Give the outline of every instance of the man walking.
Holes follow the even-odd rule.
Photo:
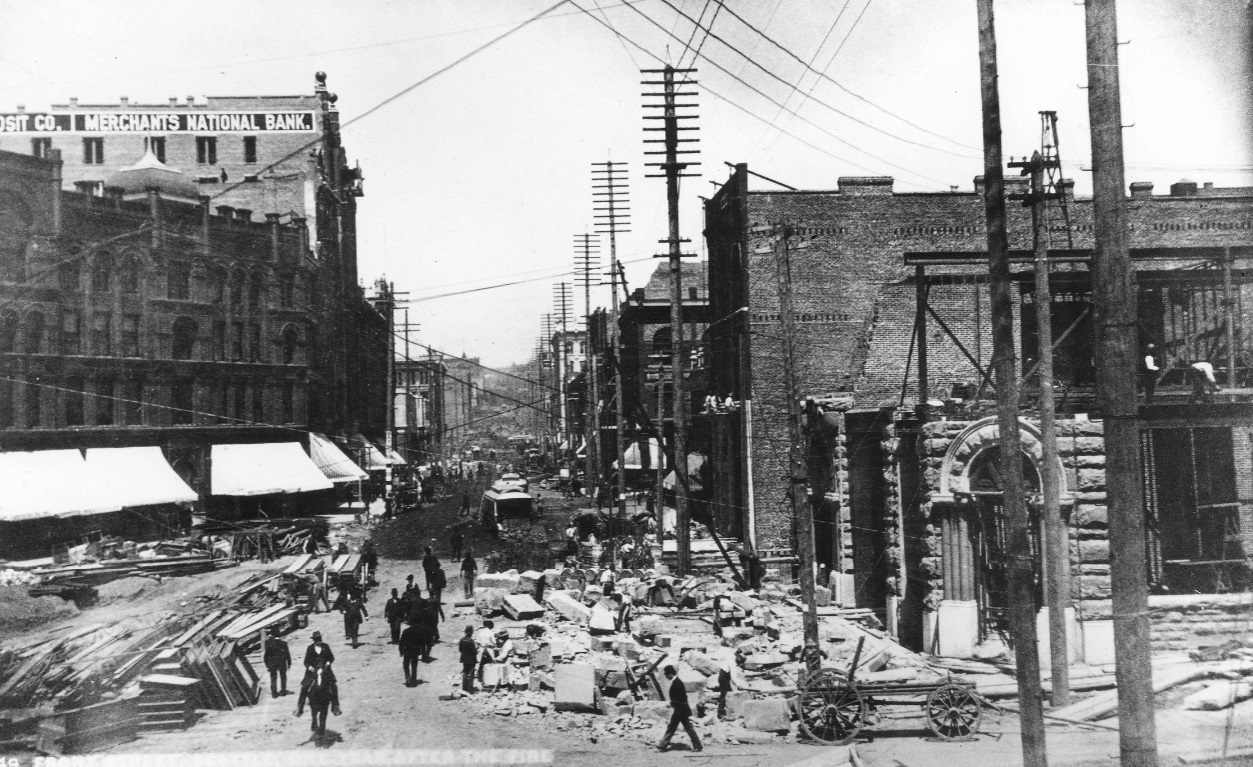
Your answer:
[[[670,681],[669,694],[670,703],[673,710],[669,724],[663,737],[658,746],[659,751],[664,752],[668,750],[670,742],[680,724],[691,739],[693,752],[698,752],[703,749],[697,734],[690,720],[692,713],[688,700],[685,686],[678,677],[676,668],[671,664],[664,667],[664,675]]]
[[[471,514],[471,504],[470,497],[467,493],[463,493],[460,505],[460,517],[469,517]]]
[[[432,588],[433,572],[439,569],[440,566],[438,558],[433,554],[431,546],[427,545],[424,549],[424,556],[422,560],[422,565],[425,575],[428,592]]]
[[[466,626],[463,636],[459,642],[459,651],[462,670],[462,690],[469,695],[474,692],[474,681],[475,669],[478,658],[478,648],[473,637],[473,626]]]
[[[349,595],[345,601],[343,609],[346,639],[350,641],[354,650],[358,645],[358,639],[360,626],[364,618],[368,618],[368,614],[363,603],[354,595]]]
[[[422,652],[422,631],[416,624],[411,622],[404,630],[399,641],[399,653],[402,658],[402,666],[405,677],[405,685],[409,687],[417,686],[417,671]]]
[[[464,599],[472,599],[474,595],[474,583],[477,571],[477,565],[472,555],[472,551],[467,551],[466,555],[461,566],[461,575],[463,583],[464,593]]]
[[[391,629],[391,639],[389,643],[394,644],[398,644],[400,639],[401,631],[401,623],[404,617],[404,604],[399,597],[397,588],[393,588],[391,592],[392,596],[385,605],[384,612],[384,617]]]
[[[441,565],[437,567],[432,573],[432,582],[430,588],[430,600],[433,608],[437,613],[440,621],[446,620],[442,608],[442,591],[447,586],[446,575]],[[436,631],[436,641],[438,641],[438,631]]]
[[[292,662],[288,644],[279,637],[279,628],[276,626],[271,628],[269,632],[270,636],[266,640],[264,646],[264,663],[270,675],[271,691],[272,697],[277,697],[288,694],[287,683],[287,670],[291,667]],[[281,682],[281,693],[279,688]]]
[[[463,542],[463,535],[459,528],[454,527],[450,537],[451,551],[452,549],[451,559],[455,562],[461,559],[461,555]]]

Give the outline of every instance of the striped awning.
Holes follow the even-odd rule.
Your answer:
[[[336,484],[359,481],[368,479],[368,475],[329,439],[319,433],[310,433],[310,457],[314,463],[331,482]]]

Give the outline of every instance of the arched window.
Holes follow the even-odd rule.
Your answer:
[[[141,265],[138,256],[131,254],[124,257],[121,264],[120,278],[120,288],[123,293],[132,294],[139,291]]]
[[[10,353],[15,351],[19,320],[16,311],[11,310],[0,313],[0,353]]]
[[[103,251],[96,254],[92,264],[92,291],[98,294],[105,294],[110,291],[113,266],[113,257],[109,252]]]
[[[45,320],[43,314],[39,312],[31,312],[26,316],[22,330],[22,351],[27,354],[37,354],[42,352],[45,332]]]
[[[240,273],[231,274],[230,291],[230,301],[232,310],[237,312],[242,308],[244,276]]]
[[[226,274],[223,269],[214,268],[209,271],[209,290],[211,301],[218,304],[224,303],[226,295]]]
[[[253,275],[249,285],[249,291],[248,300],[249,308],[254,311],[259,309],[261,305],[262,285],[262,277],[259,275]]]
[[[79,254],[72,254],[68,260],[61,263],[58,268],[58,280],[60,289],[67,293],[76,293],[80,288],[80,270]]]
[[[297,330],[294,326],[289,325],[283,331],[281,335],[282,360],[284,364],[296,364],[297,358],[299,339],[299,334]]]
[[[33,217],[28,204],[16,195],[7,192],[0,196],[0,281],[19,282],[26,279],[26,251],[30,239]]]
[[[671,329],[668,327],[662,327],[654,333],[652,341],[652,353],[656,359],[653,360],[654,363],[659,362],[669,363],[672,355],[672,350]]]
[[[193,359],[195,339],[197,331],[197,324],[189,318],[183,317],[176,320],[173,327],[172,355],[174,359],[184,360]]]

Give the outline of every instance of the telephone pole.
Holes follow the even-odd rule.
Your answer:
[[[599,412],[598,404],[599,394],[599,385],[597,373],[597,357],[592,339],[592,316],[591,289],[594,279],[599,285],[599,275],[593,276],[593,272],[599,268],[599,242],[595,234],[575,235],[575,283],[581,283],[584,289],[585,307],[585,369],[584,373],[585,411],[584,425],[585,439],[585,458],[589,487],[593,489],[593,498],[600,490]]]
[[[1047,758],[1044,732],[1040,672],[1035,624],[1036,616],[1028,516],[1023,496],[1023,470],[1018,421],[1019,398],[1013,332],[1013,311],[1006,225],[997,60],[993,0],[978,0],[978,31],[984,150],[984,196],[989,262],[989,283],[994,352],[992,362],[996,380],[1003,508],[1005,515],[1010,627],[1015,649],[1016,675],[1020,691],[1020,717],[1024,767],[1047,767]]]
[[[646,74],[662,74],[662,80],[644,80],[641,84],[662,86],[662,91],[642,94],[646,97],[662,97],[660,104],[646,104],[645,108],[662,108],[662,115],[645,115],[645,120],[660,120],[664,124],[660,128],[646,127],[645,132],[663,132],[663,139],[645,139],[646,144],[663,143],[663,151],[648,150],[644,154],[665,156],[664,162],[645,165],[662,169],[663,173],[646,175],[666,178],[669,227],[669,238],[658,241],[669,245],[668,253],[660,256],[669,259],[671,275],[671,320],[673,415],[673,445],[675,484],[677,571],[678,576],[687,576],[691,568],[689,517],[687,503],[687,456],[686,452],[687,398],[685,375],[685,350],[682,304],[681,258],[693,256],[682,252],[682,244],[689,241],[680,237],[678,200],[680,177],[699,177],[683,171],[699,162],[680,161],[679,156],[699,153],[694,149],[681,149],[680,144],[698,142],[696,138],[680,138],[681,132],[699,130],[695,125],[680,125],[681,120],[696,120],[696,114],[679,114],[679,110],[697,107],[696,103],[679,103],[678,98],[695,97],[695,91],[682,91],[685,86],[695,84],[688,76],[696,69],[676,69],[668,64],[663,70],[647,69],[641,71]],[[684,75],[681,82],[676,83],[676,74]]]
[[[573,454],[573,438],[569,431],[568,394],[567,380],[568,376],[568,355],[566,350],[569,339],[568,319],[571,308],[571,286],[567,283],[559,283],[554,286],[554,308],[559,316],[560,338],[557,351],[556,370],[559,398],[559,439],[564,442],[569,441],[567,448]],[[575,461],[571,460],[572,480],[575,473],[572,469]]]
[[[610,254],[610,272],[612,296],[612,323],[611,332],[615,397],[615,443],[617,467],[616,481],[618,490],[617,514],[620,521],[626,518],[624,385],[621,366],[620,309],[618,293],[618,274],[621,267],[616,257],[616,235],[629,232],[630,214],[626,163],[608,161],[604,163],[593,163],[593,207],[597,231],[609,234]]]
[[[1039,410],[1042,451],[1040,472],[1045,540],[1045,581],[1046,601],[1049,611],[1049,640],[1052,684],[1051,701],[1055,708],[1070,703],[1069,677],[1068,620],[1067,611],[1071,609],[1069,537],[1065,521],[1060,512],[1057,440],[1053,379],[1053,349],[1047,201],[1061,197],[1056,188],[1061,166],[1056,143],[1056,112],[1041,111],[1041,149],[1028,160],[1008,163],[1010,168],[1022,168],[1022,174],[1031,176],[1031,191],[1027,194],[1011,194],[1008,198],[1021,201],[1032,210],[1034,255],[1035,299],[1038,350]],[[1052,183],[1046,185],[1046,171]]]
[[[1118,695],[1120,751],[1123,767],[1147,767],[1157,764],[1157,756],[1145,558],[1144,523],[1140,480],[1137,372],[1136,302],[1128,246],[1115,0],[1086,0],[1086,22],[1089,117],[1092,149],[1093,193],[1096,245],[1092,266],[1093,294],[1097,332],[1097,407],[1103,415],[1106,456],[1106,491],[1110,545],[1112,603]]]

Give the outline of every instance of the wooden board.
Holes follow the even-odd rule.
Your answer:
[[[308,553],[299,555],[296,560],[283,571],[286,574],[294,574],[300,571],[314,556]]]

